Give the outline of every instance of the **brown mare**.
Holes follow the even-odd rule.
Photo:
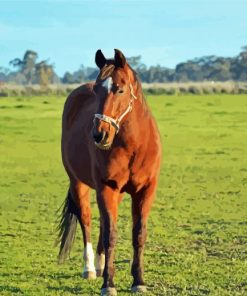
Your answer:
[[[62,127],[62,156],[64,165],[70,180],[70,184],[67,197],[65,201],[60,224],[60,237],[61,241],[59,257],[61,263],[70,252],[75,233],[77,219],[82,229],[84,245],[84,278],[92,278],[103,275],[104,281],[100,295],[117,295],[113,280],[114,274],[114,252],[117,236],[117,225],[118,207],[124,192],[130,193],[132,201],[132,213],[133,221],[132,236],[134,252],[131,271],[133,276],[132,292],[146,292],[143,276],[143,253],[146,236],[146,226],[148,217],[154,197],[159,171],[161,155],[161,147],[159,134],[155,122],[145,101],[140,83],[121,51],[115,50],[115,58],[106,60],[100,49],[96,53],[95,60],[100,72],[95,83],[89,83],[81,86],[73,91],[69,96],[64,107]],[[100,214],[100,231],[96,254],[96,269],[94,265],[94,255],[91,240],[91,214],[89,194],[90,188],[96,189],[98,207]]]

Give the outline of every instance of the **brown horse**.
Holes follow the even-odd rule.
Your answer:
[[[73,91],[69,96],[64,107],[62,129],[62,156],[64,165],[70,180],[70,185],[62,214],[59,237],[61,241],[59,257],[61,263],[70,252],[75,233],[77,219],[82,229],[84,244],[84,278],[92,278],[103,275],[104,281],[100,295],[117,295],[113,280],[114,272],[114,248],[116,243],[118,207],[124,192],[130,193],[132,200],[132,213],[133,221],[132,236],[134,252],[131,271],[133,276],[132,292],[145,292],[146,288],[143,278],[143,253],[146,236],[146,226],[148,217],[154,197],[160,167],[161,151],[160,137],[155,122],[145,101],[140,82],[135,73],[127,63],[125,58],[121,51],[115,50],[115,58],[106,60],[101,50],[97,50],[95,59],[97,66],[101,69],[96,82],[83,85]],[[94,255],[91,240],[91,214],[89,194],[90,187],[96,190],[98,206],[100,214],[100,231],[96,255],[96,269],[94,265]]]

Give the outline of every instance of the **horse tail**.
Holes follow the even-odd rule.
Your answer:
[[[59,223],[57,229],[59,233],[58,236],[57,243],[58,245],[60,241],[60,250],[58,256],[58,261],[59,263],[63,263],[70,253],[75,237],[77,224],[78,210],[72,198],[72,196],[69,189],[66,199],[61,207],[62,208],[63,207],[61,214]]]

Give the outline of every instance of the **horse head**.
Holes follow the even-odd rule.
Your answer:
[[[134,102],[137,98],[135,94],[137,81],[133,71],[128,64],[124,55],[120,50],[115,49],[115,54],[114,59],[106,59],[100,49],[97,51],[95,57],[95,61],[100,70],[99,74],[94,85],[94,92],[95,92],[98,104],[97,111],[94,116],[94,122],[92,134],[97,147],[104,150],[110,149],[115,136],[119,131],[123,123],[134,106]]]

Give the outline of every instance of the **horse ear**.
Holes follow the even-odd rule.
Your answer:
[[[124,68],[124,67],[126,63],[126,59],[122,52],[120,50],[116,49],[114,49],[115,53],[115,58],[114,56],[115,62],[115,66],[118,67]]]
[[[106,59],[103,54],[101,50],[99,49],[98,49],[95,56],[95,62],[97,66],[98,66],[101,70],[103,67],[106,63]]]

